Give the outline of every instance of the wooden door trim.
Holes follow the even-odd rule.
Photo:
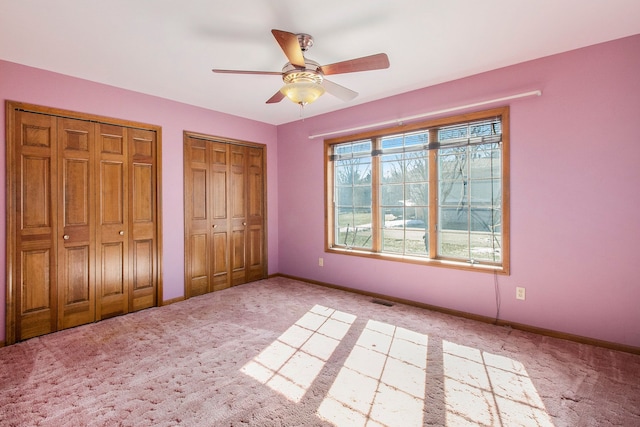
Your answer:
[[[223,137],[204,134],[185,130],[183,133],[183,140],[186,140],[188,138],[200,139],[213,142],[223,143],[235,145],[245,146],[257,148],[262,148],[265,154],[267,148],[265,144],[235,139]],[[265,168],[266,170],[266,163]]]
[[[21,111],[63,118],[67,118],[107,124],[130,128],[148,130],[156,133],[156,162],[157,162],[155,187],[157,204],[156,213],[157,222],[156,227],[157,237],[156,248],[157,252],[156,305],[162,305],[163,286],[162,261],[163,236],[162,231],[162,158],[161,154],[162,140],[162,130],[161,126],[127,120],[26,103],[6,99],[5,104],[6,134],[5,153],[6,164],[5,169],[6,247],[5,332],[5,345],[13,344],[16,340],[15,328],[16,328],[15,318],[17,311],[16,291],[14,282],[16,249],[16,241],[15,236],[16,228],[15,205],[16,183],[14,178],[16,170],[15,155],[15,111]]]
[[[152,130],[160,133],[161,127],[156,125],[98,115],[70,110],[66,110],[52,107],[43,106],[15,101],[7,100],[6,107],[7,115],[11,111],[15,110],[47,115],[57,117],[89,121],[104,124],[147,130]]]

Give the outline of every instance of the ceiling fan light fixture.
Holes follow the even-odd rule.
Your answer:
[[[325,91],[322,85],[319,84],[312,81],[298,81],[286,84],[279,90],[289,99],[295,103],[303,106],[311,103],[318,99]]]
[[[304,71],[288,72],[283,78],[285,84],[280,90],[280,92],[293,102],[303,106],[313,102],[326,92],[322,84],[322,76],[316,72],[311,72],[306,70]]]

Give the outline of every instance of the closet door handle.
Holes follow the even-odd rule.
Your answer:
[[[63,239],[65,240],[69,240],[70,238],[71,237],[67,234],[65,234],[64,236],[63,234]]]
[[[242,225],[245,226],[246,226],[246,222],[243,222]]]
[[[213,228],[217,228],[217,226],[219,225],[215,224],[211,227]]]
[[[125,232],[122,230],[120,230],[119,233],[120,236],[124,236]]]

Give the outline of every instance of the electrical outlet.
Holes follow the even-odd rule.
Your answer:
[[[321,256],[318,260],[318,265],[321,267],[323,267],[324,262],[322,257]]]
[[[525,300],[526,295],[525,288],[523,287],[516,287],[516,299],[521,300]]]

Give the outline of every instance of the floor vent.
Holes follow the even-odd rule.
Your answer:
[[[392,307],[394,304],[391,302],[379,299],[373,299],[372,301],[373,303],[389,307]]]

